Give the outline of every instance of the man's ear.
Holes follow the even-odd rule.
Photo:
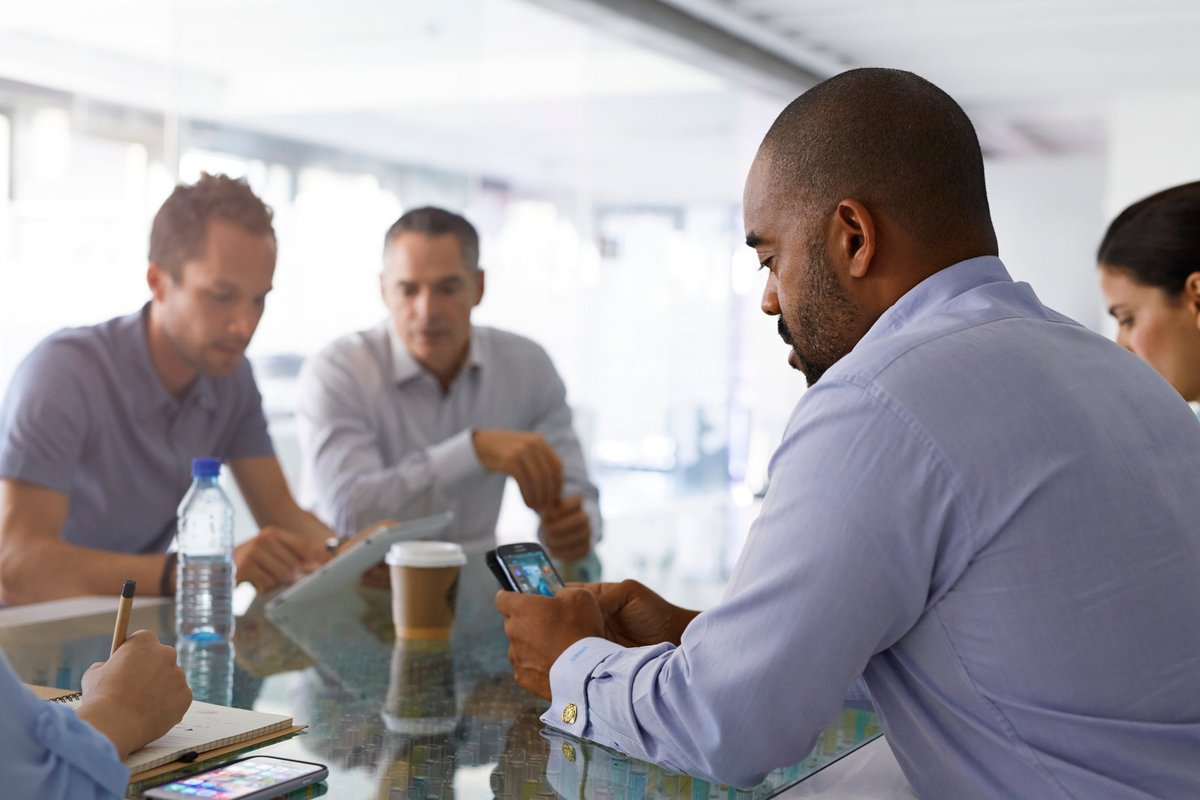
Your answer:
[[[169,273],[163,268],[155,262],[151,261],[148,265],[147,276],[147,283],[151,291],[153,300],[157,302],[162,302],[166,295],[168,284],[172,279]]]
[[[833,214],[831,224],[831,255],[845,266],[845,272],[853,278],[866,278],[872,264],[877,245],[877,234],[874,220],[869,210],[860,202],[850,199],[843,199],[838,204]]]
[[[483,298],[485,286],[485,275],[484,270],[480,269],[475,271],[476,295],[473,306],[479,305]]]
[[[1193,314],[1194,320],[1198,327],[1200,327],[1200,271],[1189,274],[1185,281],[1183,293],[1184,299]]]

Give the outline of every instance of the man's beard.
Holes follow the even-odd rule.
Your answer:
[[[809,387],[813,386],[832,366],[852,349],[859,338],[856,334],[859,313],[837,280],[833,267],[826,258],[822,243],[819,239],[809,243],[808,258],[805,273],[807,284],[799,294],[803,299],[803,304],[795,307],[793,315],[797,323],[795,332],[788,326],[782,313],[777,321],[780,338],[792,347],[797,363],[796,368],[804,374]]]

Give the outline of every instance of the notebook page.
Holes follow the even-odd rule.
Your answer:
[[[293,719],[285,716],[194,701],[182,720],[163,736],[131,755],[124,763],[133,774],[177,760],[180,756],[192,752],[201,753],[290,727]]]
[[[176,760],[182,755],[193,752],[202,753],[292,727],[292,718],[287,716],[193,701],[183,719],[163,736],[134,753],[124,762],[133,775]],[[26,684],[26,687],[43,699],[77,709],[81,702],[81,693]]]

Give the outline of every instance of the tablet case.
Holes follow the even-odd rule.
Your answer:
[[[453,520],[453,512],[446,512],[395,524],[369,534],[308,575],[266,600],[265,610],[269,618],[283,615],[287,606],[299,604],[353,585],[367,569],[382,561],[391,545],[398,542],[432,538],[445,532]]]

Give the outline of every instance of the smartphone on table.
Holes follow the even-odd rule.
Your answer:
[[[552,596],[563,587],[564,583],[544,550],[539,544],[532,542],[503,545],[486,553],[487,564],[504,589],[514,591]]]
[[[251,756],[226,763],[218,767],[175,780],[144,792],[142,797],[160,800],[195,800],[200,797],[214,800],[265,800],[278,797],[326,778],[329,773],[325,765],[270,756]]]

